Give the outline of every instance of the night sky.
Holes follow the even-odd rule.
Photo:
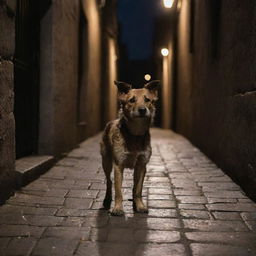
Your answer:
[[[138,60],[149,59],[152,54],[152,39],[154,31],[154,20],[157,15],[160,14],[162,8],[161,4],[162,0],[118,0],[118,17],[119,25],[121,29],[120,39],[122,43],[126,45],[127,49],[128,56],[130,60]]]

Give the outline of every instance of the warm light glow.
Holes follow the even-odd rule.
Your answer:
[[[180,10],[181,9],[182,1],[183,0],[179,0],[177,5],[177,9]]]
[[[144,78],[146,81],[150,81],[151,79],[151,75],[147,74],[144,76]]]
[[[175,0],[163,0],[164,7],[167,8],[172,8],[174,1]]]
[[[161,54],[164,56],[168,56],[169,52],[170,51],[166,48],[162,48],[164,49],[161,49]]]

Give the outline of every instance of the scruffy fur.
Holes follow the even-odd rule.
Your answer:
[[[114,81],[118,88],[118,98],[121,107],[119,119],[109,122],[106,126],[101,143],[102,164],[107,180],[107,186],[106,193],[103,205],[104,205],[105,209],[110,209],[112,198],[112,182],[110,177],[111,175],[112,167],[114,167],[115,202],[114,207],[112,211],[112,215],[120,216],[124,214],[122,203],[122,193],[121,191],[124,168],[134,169],[133,205],[135,211],[146,213],[149,211],[142,201],[142,189],[144,178],[146,171],[146,164],[148,163],[151,156],[151,151],[149,128],[153,120],[155,112],[155,108],[154,104],[157,99],[157,90],[159,85],[159,81],[153,81],[148,83],[141,89],[132,89],[130,84]]]

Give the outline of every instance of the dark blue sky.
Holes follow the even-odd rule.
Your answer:
[[[161,10],[161,0],[118,0],[118,18],[119,24],[121,28],[121,42],[126,44],[128,52],[129,59],[134,60],[141,60],[150,58],[152,54],[152,42],[154,30],[154,19]]]

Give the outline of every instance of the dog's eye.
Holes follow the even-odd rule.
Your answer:
[[[150,99],[146,97],[144,99],[145,102],[150,102]]]
[[[135,97],[133,97],[130,99],[129,100],[130,103],[134,103],[136,101]]]

